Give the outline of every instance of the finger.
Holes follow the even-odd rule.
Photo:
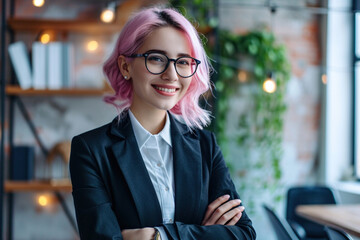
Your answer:
[[[216,223],[222,216],[223,215],[230,210],[235,207],[240,206],[238,205],[242,202],[241,201],[240,199],[234,199],[236,200],[232,200],[222,205],[215,210],[209,219],[208,218],[207,224],[210,225],[216,224]]]
[[[231,210],[222,215],[215,224],[217,224],[224,225],[231,220],[240,213],[244,210],[244,207],[240,206],[242,207],[238,207]]]
[[[217,224],[224,225],[240,212],[240,209],[236,208],[233,209],[225,213],[220,217],[219,218],[214,224]]]
[[[232,226],[236,224],[240,219],[242,215],[242,212],[240,212],[234,216],[226,225]]]
[[[205,222],[208,221],[208,220],[215,210],[230,198],[230,195],[224,195],[218,198],[208,205],[207,212],[206,210],[205,216],[202,223],[204,225]]]

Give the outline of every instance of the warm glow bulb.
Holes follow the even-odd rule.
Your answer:
[[[49,202],[47,197],[44,195],[42,195],[38,197],[38,203],[39,205],[44,207],[44,206],[48,205]]]
[[[91,52],[93,52],[97,50],[98,48],[98,42],[94,40],[93,41],[89,41],[87,45],[87,50]]]
[[[239,70],[238,73],[238,80],[243,83],[247,81],[247,75],[246,71],[242,70]]]
[[[114,18],[115,14],[114,16],[114,10],[109,9],[105,9],[101,14],[100,18],[102,19],[100,20],[106,23],[112,22]]]
[[[328,75],[324,74],[321,76],[322,82],[323,84],[327,84],[327,76]]]
[[[46,44],[50,42],[50,37],[51,39],[50,34],[46,33],[45,33],[41,35],[40,39],[41,43]]]
[[[42,7],[43,6],[45,1],[43,0],[33,0],[33,5],[36,7]]]
[[[271,78],[267,78],[263,84],[263,90],[268,93],[274,93],[276,90],[276,85],[275,81]]]

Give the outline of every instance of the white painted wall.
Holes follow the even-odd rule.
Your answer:
[[[351,161],[351,135],[352,131],[351,120],[352,115],[351,111],[352,101],[351,89],[352,85],[352,73],[351,75],[352,55],[351,49],[352,39],[351,29],[352,23],[352,15],[344,12],[336,11],[330,11],[328,15],[328,20],[326,69],[327,69],[326,105],[325,150],[325,177],[325,183],[330,184],[341,179],[343,175],[349,168]],[[340,1],[336,0],[329,0],[329,9],[351,9],[351,0],[346,0]]]

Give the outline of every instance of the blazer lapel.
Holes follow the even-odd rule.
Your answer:
[[[133,132],[129,117],[127,114],[118,124],[115,120],[112,125],[111,133],[117,136],[121,139],[112,146],[112,150],[122,172],[126,180],[126,182],[130,190],[137,209],[140,222],[142,226],[150,226],[157,225],[162,223],[162,216],[160,207],[155,190],[152,183],[141,155]]]
[[[176,221],[191,223],[200,217],[196,215],[199,212],[201,188],[202,186],[201,181],[202,177],[201,170],[201,156],[199,140],[196,137],[196,135],[190,133],[186,126],[179,123],[171,117],[171,133],[173,149],[175,184],[175,217]]]

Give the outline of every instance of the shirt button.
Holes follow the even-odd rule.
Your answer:
[[[169,191],[169,188],[167,187],[165,187],[165,191]]]
[[[160,167],[161,167],[161,163],[157,163],[157,166]]]
[[[169,223],[173,223],[173,219],[171,217],[169,220]]]

